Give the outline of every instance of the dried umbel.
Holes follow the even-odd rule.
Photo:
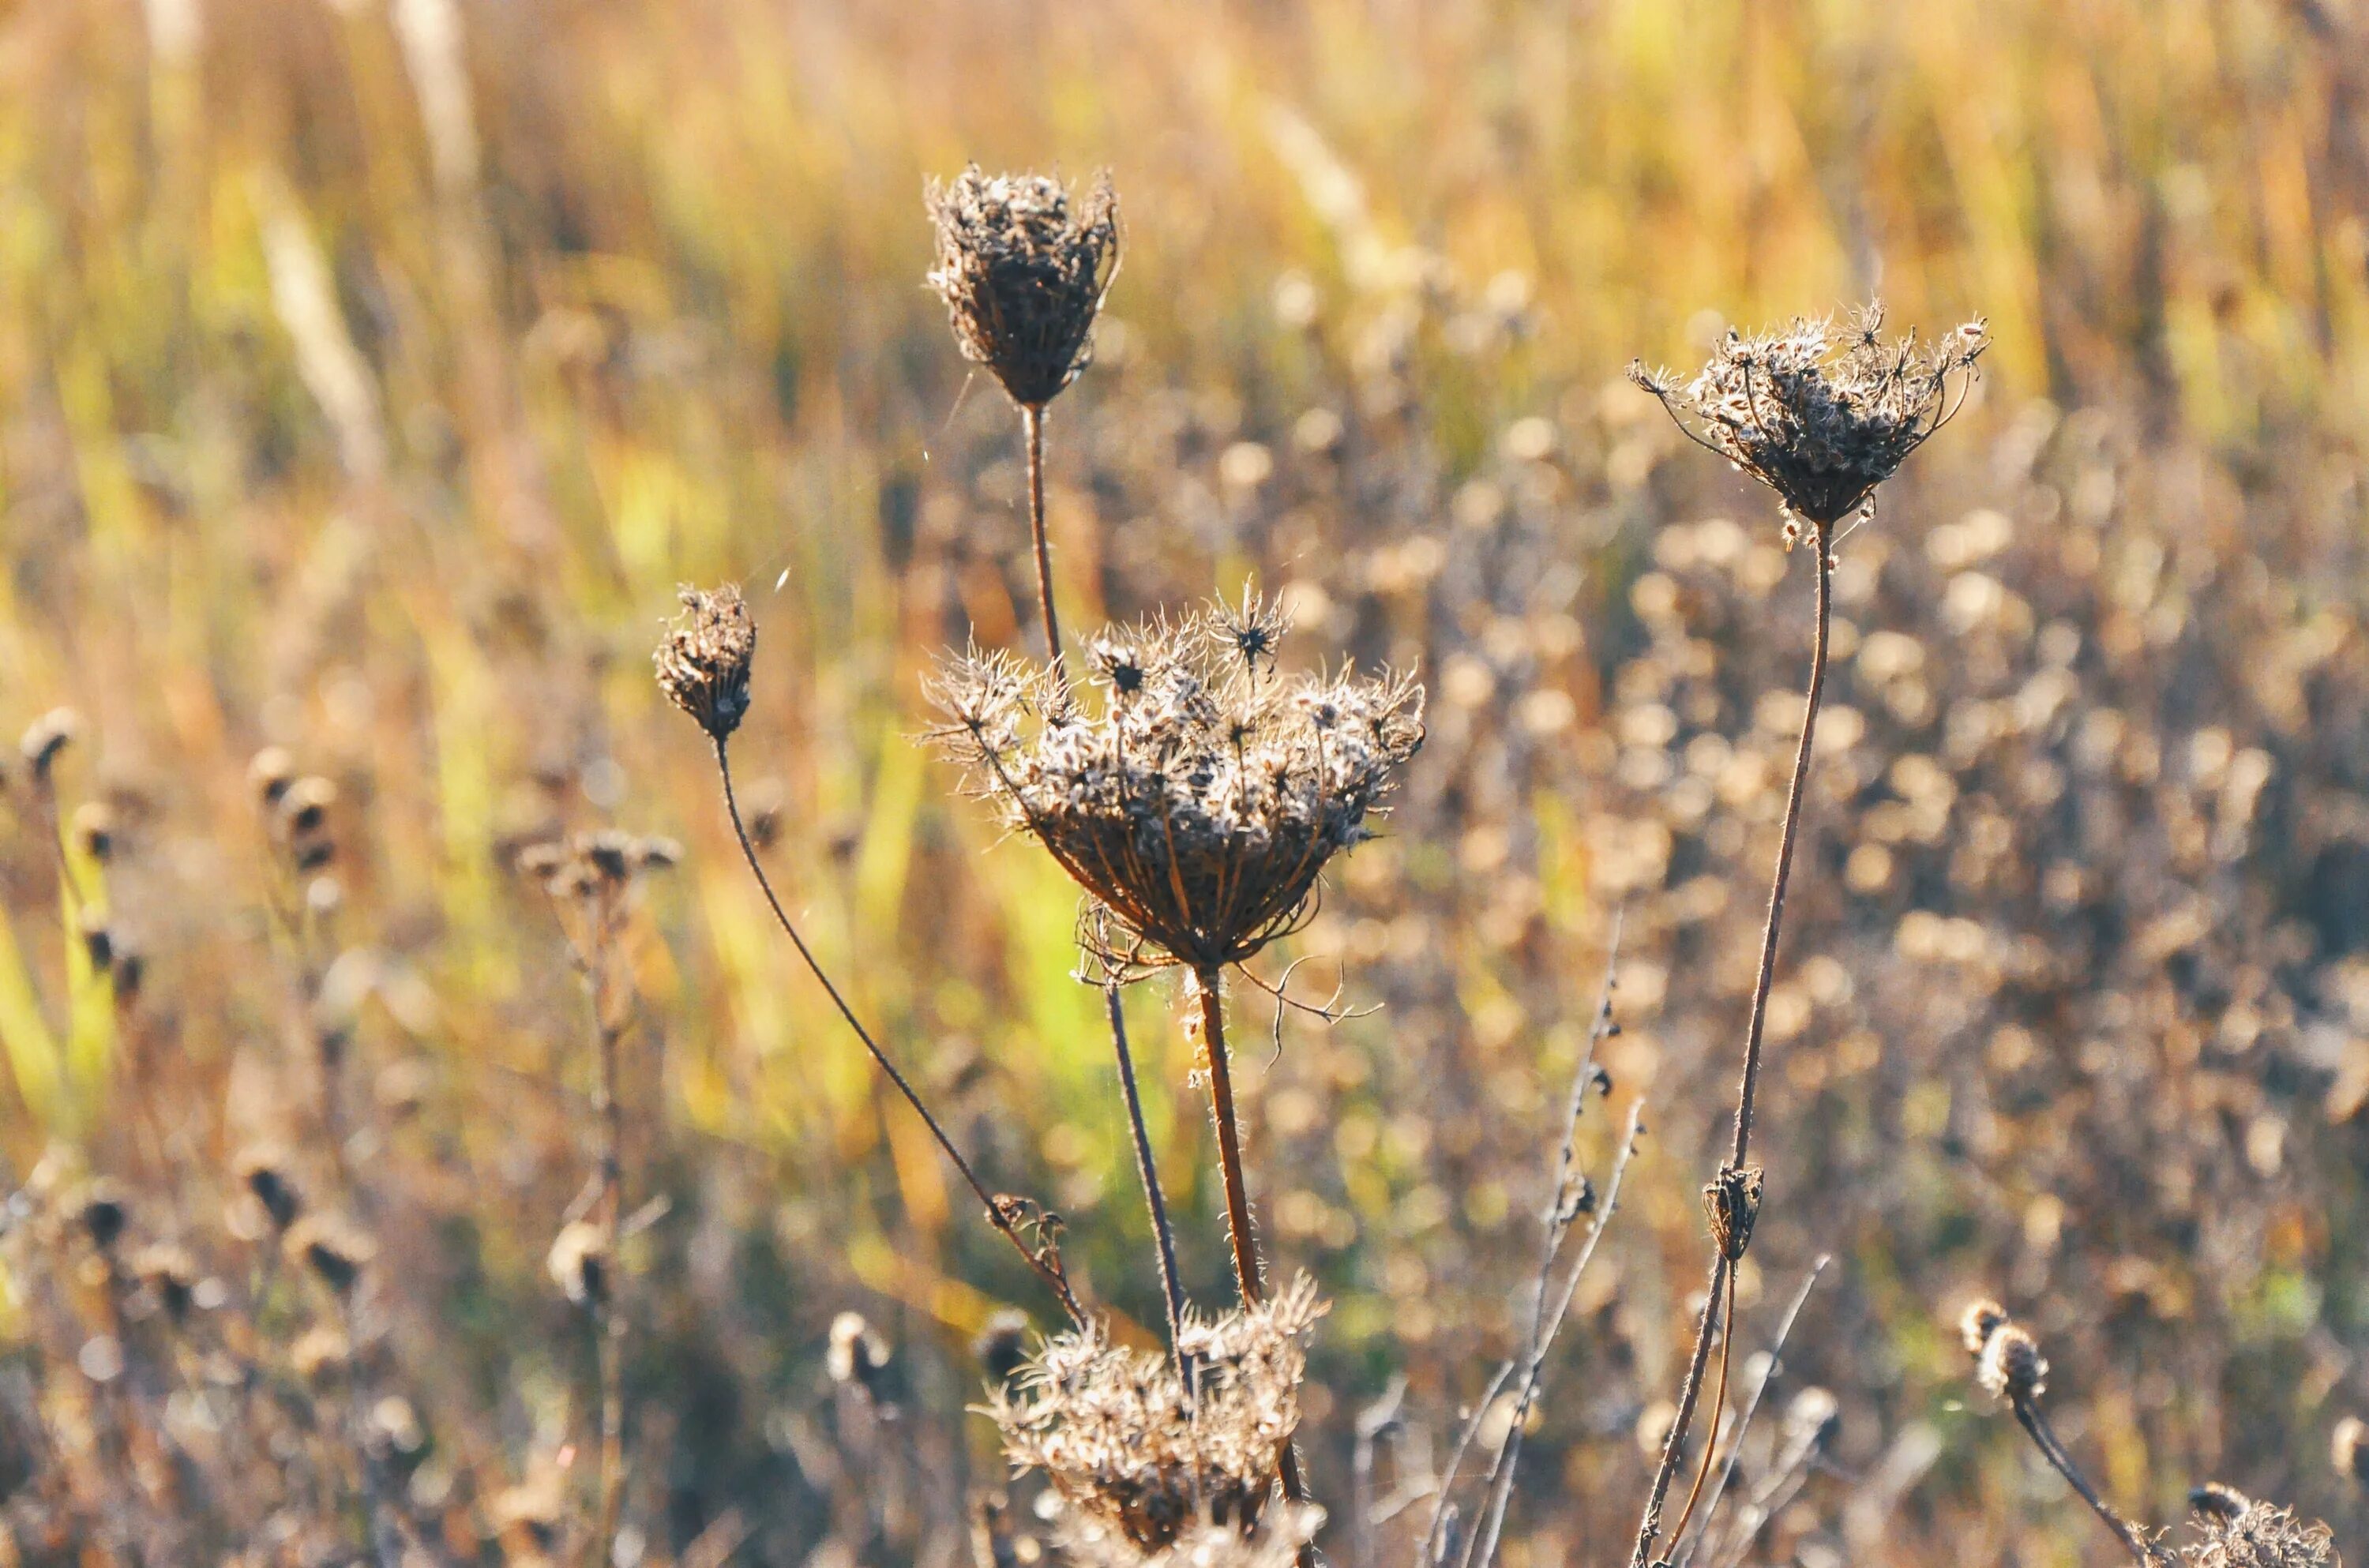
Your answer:
[[[1041,410],[1090,362],[1093,325],[1117,267],[1119,242],[1116,201],[1105,175],[1080,199],[1055,178],[1037,175],[986,176],[974,165],[950,184],[931,183],[925,201],[936,230],[937,258],[927,280],[945,303],[957,345],[966,358],[989,369],[1017,405]]]
[[[658,681],[668,699],[695,720],[713,739],[721,744],[737,729],[750,706],[749,678],[756,644],[756,627],[737,585],[726,584],[710,591],[685,587],[678,591],[683,612],[672,625],[654,655]]]
[[[2331,1534],[2325,1525],[2302,1523],[2290,1510],[2250,1499],[2224,1485],[2201,1488],[2195,1497],[2192,1523],[2202,1539],[2182,1548],[2180,1560],[2190,1568],[2334,1568],[2338,1562]]]
[[[1253,601],[1241,610],[1109,631],[1091,645],[1091,664],[1102,694],[1099,715],[1084,712],[1054,672],[1001,653],[972,653],[944,669],[931,693],[950,722],[935,733],[982,795],[998,802],[1013,826],[1038,839],[1110,919],[1086,921],[1088,949],[1121,979],[1175,963],[1209,972],[1247,958],[1302,920],[1329,858],[1370,836],[1367,822],[1424,738],[1422,688],[1406,676],[1276,677],[1268,661],[1282,621]]]
[[[1000,1429],[1006,1456],[1016,1468],[1040,1470],[1077,1518],[1081,1536],[1106,1533],[1139,1553],[1164,1552],[1210,1527],[1247,1539],[1267,1509],[1277,1470],[1299,1419],[1305,1335],[1324,1309],[1304,1277],[1260,1305],[1211,1321],[1187,1318],[1175,1357],[1109,1345],[1099,1326],[1054,1337],[1025,1368],[1013,1388],[996,1391],[987,1411]],[[1190,1393],[1177,1368],[1180,1361],[1194,1380]]]
[[[520,852],[516,862],[521,873],[538,879],[552,898],[581,899],[620,891],[647,871],[672,868],[681,861],[682,849],[675,841],[661,837],[639,837],[615,830],[604,830],[529,846]]]
[[[1803,522],[1823,532],[1864,504],[1915,449],[1949,421],[1963,403],[1977,361],[1990,341],[1983,321],[1972,321],[1931,343],[1914,334],[1886,342],[1880,302],[1856,313],[1841,329],[1830,319],[1797,319],[1785,331],[1747,337],[1731,330],[1711,361],[1690,381],[1632,363],[1631,379],[1658,398],[1688,434],[1777,493],[1789,514],[1788,538]]]

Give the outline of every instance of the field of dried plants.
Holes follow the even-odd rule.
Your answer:
[[[23,0],[0,6],[0,1568],[494,1564],[1464,1568],[1870,1568],[1894,1563],[2313,1568],[2369,1559],[2369,17],[2360,0],[1348,0],[1051,7],[1008,0]]]

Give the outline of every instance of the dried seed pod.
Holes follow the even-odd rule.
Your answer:
[[[597,1306],[608,1300],[611,1270],[606,1239],[599,1226],[581,1219],[562,1226],[547,1255],[547,1270],[572,1303],[580,1306]]]
[[[1977,1299],[1966,1308],[1961,1318],[1962,1341],[1970,1357],[1979,1360],[1994,1331],[2009,1321],[2008,1312],[1999,1303],[1988,1299]]]
[[[153,1294],[168,1319],[177,1325],[185,1322],[195,1302],[200,1276],[197,1262],[184,1248],[169,1243],[158,1242],[141,1249],[131,1260],[131,1270],[135,1279]]]
[[[247,771],[247,780],[259,806],[267,811],[276,810],[281,799],[297,776],[295,759],[286,749],[270,745],[257,752],[250,761]]]
[[[750,704],[749,680],[756,642],[756,627],[737,585],[726,584],[713,590],[680,589],[683,613],[672,625],[654,656],[658,682],[670,702],[694,719],[714,740],[723,742],[738,728]]]
[[[974,165],[949,184],[931,183],[925,199],[936,233],[937,260],[927,280],[944,303],[963,357],[990,370],[1016,405],[1040,410],[1070,383],[1091,360],[1093,326],[1117,267],[1120,241],[1116,198],[1105,174],[1079,200],[1054,178],[1036,175],[986,176]]]
[[[1009,1381],[1027,1360],[1028,1318],[1016,1309],[1005,1308],[993,1312],[972,1342],[972,1352],[981,1364],[990,1384],[999,1387]]]
[[[851,1310],[840,1312],[831,1324],[825,1367],[833,1383],[860,1388],[876,1402],[887,1402],[886,1377],[892,1351],[886,1338],[861,1314]]]
[[[375,1254],[375,1245],[367,1236],[333,1218],[314,1214],[300,1220],[289,1230],[283,1245],[291,1258],[309,1267],[334,1293],[342,1296],[350,1292]]]
[[[2222,1482],[2209,1482],[2192,1489],[2188,1499],[2192,1511],[2202,1519],[2234,1521],[2242,1517],[2252,1505],[2251,1500],[2233,1487]]]
[[[18,749],[35,782],[45,784],[57,758],[81,732],[81,717],[74,709],[61,706],[53,709],[34,721],[22,735]]]
[[[2014,1401],[2035,1399],[2044,1393],[2048,1365],[2031,1334],[2009,1321],[1993,1330],[1978,1363],[1976,1376],[1978,1384],[1996,1397]]]
[[[293,1178],[288,1156],[276,1147],[260,1146],[242,1151],[234,1163],[234,1174],[260,1206],[275,1229],[284,1231],[296,1223],[303,1209],[303,1191]]]
[[[1731,1265],[1742,1259],[1748,1248],[1763,1197],[1764,1172],[1759,1166],[1726,1167],[1702,1189],[1703,1206],[1716,1247]]]
[[[76,1219],[93,1245],[103,1252],[110,1251],[121,1238],[131,1220],[130,1199],[115,1183],[102,1179],[93,1182],[85,1192],[76,1209]]]
[[[71,818],[70,832],[78,852],[86,857],[103,864],[112,858],[118,841],[118,830],[115,814],[110,807],[100,801],[86,801],[77,807]]]

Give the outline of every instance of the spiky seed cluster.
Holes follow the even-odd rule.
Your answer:
[[[750,672],[756,644],[756,627],[737,584],[725,584],[710,591],[685,587],[678,591],[683,610],[653,656],[658,684],[672,704],[693,718],[711,738],[721,744],[736,730],[748,710]]]
[[[2331,1533],[2324,1524],[2304,1524],[2289,1509],[2247,1498],[2227,1486],[2202,1487],[2194,1497],[2193,1524],[2201,1539],[2184,1547],[2180,1556],[2188,1568],[2334,1568],[2338,1562]]]
[[[2012,1402],[2036,1399],[2044,1392],[2048,1366],[2031,1334],[2014,1322],[2002,1306],[1987,1299],[1975,1300],[1967,1307],[1961,1319],[1962,1343],[1976,1364],[1976,1383],[1996,1397]]]
[[[1281,1457],[1299,1421],[1305,1335],[1324,1309],[1305,1276],[1263,1303],[1209,1321],[1188,1315],[1175,1349],[1194,1379],[1191,1393],[1168,1356],[1110,1345],[1099,1326],[1056,1336],[1028,1363],[1012,1387],[995,1391],[986,1410],[1001,1430],[1006,1458],[1017,1468],[1040,1470],[1078,1518],[1081,1535],[1111,1534],[1139,1553],[1165,1552],[1210,1526],[1247,1538],[1265,1510]]]
[[[936,734],[978,790],[1047,847],[1120,931],[1086,921],[1088,949],[1124,979],[1174,963],[1210,968],[1246,959],[1302,919],[1328,859],[1370,836],[1367,822],[1424,738],[1422,688],[1406,676],[1276,677],[1270,665],[1282,618],[1253,599],[1240,609],[1106,632],[1090,646],[1090,665],[1103,695],[1098,715],[1084,713],[1055,673],[1001,653],[973,653],[946,666],[931,693],[950,722]]]
[[[1788,511],[1788,541],[1802,522],[1824,531],[1866,503],[1914,450],[1954,416],[1988,338],[1985,322],[1974,320],[1929,343],[1912,333],[1889,343],[1882,338],[1883,306],[1876,302],[1855,313],[1843,329],[1827,318],[1798,318],[1785,331],[1746,337],[1731,330],[1711,360],[1689,381],[1633,362],[1630,377],[1656,397],[1690,435],[1777,493]]]
[[[1017,405],[1039,410],[1068,386],[1091,361],[1093,328],[1118,262],[1117,203],[1105,174],[1080,200],[1055,178],[1038,175],[986,176],[974,165],[950,183],[931,182],[924,200],[936,231],[937,258],[927,280],[946,304],[954,335],[965,358],[988,368]]]

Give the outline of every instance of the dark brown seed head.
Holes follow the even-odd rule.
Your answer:
[[[197,1262],[184,1248],[162,1242],[142,1249],[132,1260],[132,1275],[152,1293],[169,1319],[177,1325],[186,1320],[194,1303],[199,1276]]]
[[[684,588],[679,591],[684,613],[672,624],[654,657],[658,682],[670,702],[694,719],[717,742],[725,741],[739,726],[750,704],[749,683],[757,630],[737,585],[726,584],[711,591]]]
[[[90,801],[78,806],[72,818],[71,832],[77,850],[85,856],[103,864],[111,859],[117,843],[117,827],[114,811],[103,802]]]
[[[892,1351],[886,1338],[858,1312],[845,1310],[838,1315],[830,1328],[826,1367],[834,1384],[858,1387],[876,1400],[886,1399],[886,1377]]]
[[[1979,1360],[1994,1331],[2009,1321],[2006,1310],[1996,1301],[1988,1299],[1978,1299],[1968,1305],[1961,1318],[1962,1341],[1969,1356]]]
[[[1977,1366],[1976,1381],[1996,1397],[2018,1402],[2036,1398],[2044,1392],[2048,1365],[2032,1336],[2010,1321],[1993,1330]]]
[[[1721,1253],[1731,1264],[1739,1261],[1747,1251],[1763,1197],[1764,1173],[1760,1167],[1726,1167],[1703,1190],[1703,1204],[1714,1242]]]
[[[301,1220],[289,1230],[284,1245],[291,1257],[310,1268],[333,1292],[342,1296],[351,1291],[375,1253],[375,1245],[368,1237],[333,1219],[315,1214]]]
[[[991,1385],[1001,1386],[1019,1371],[1027,1357],[1028,1318],[1015,1309],[1004,1308],[993,1313],[972,1342],[972,1348]]]
[[[121,1237],[130,1221],[129,1199],[115,1184],[102,1179],[92,1184],[81,1199],[77,1217],[82,1227],[93,1244],[103,1252],[111,1250]]]
[[[250,761],[247,773],[249,785],[260,806],[267,810],[274,809],[297,776],[295,761],[289,751],[278,746],[272,746],[257,752]]]
[[[2192,1488],[2188,1495],[2192,1511],[2201,1518],[2234,1521],[2243,1516],[2252,1502],[2235,1488],[2220,1482],[2210,1482]]]
[[[235,1173],[264,1210],[276,1229],[285,1231],[297,1221],[303,1210],[303,1192],[292,1176],[287,1156],[276,1148],[259,1147],[241,1152],[235,1163]]]
[[[937,258],[927,280],[946,304],[954,335],[965,358],[989,368],[1016,404],[1039,410],[1064,390],[1091,360],[1093,328],[1118,262],[1117,203],[1105,175],[1080,200],[1055,178],[1033,175],[987,177],[974,165],[950,184],[931,183],[925,201],[936,231]]]

